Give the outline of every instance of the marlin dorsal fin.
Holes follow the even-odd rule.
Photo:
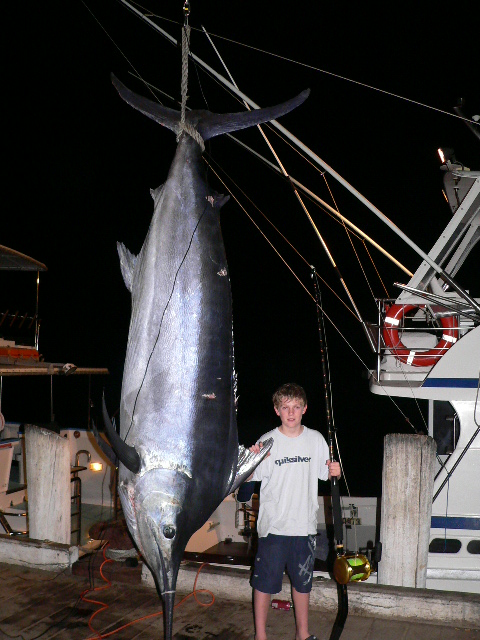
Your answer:
[[[133,274],[137,258],[133,253],[129,251],[123,243],[117,242],[117,249],[120,261],[121,272],[126,286],[129,291],[132,292],[132,288]]]

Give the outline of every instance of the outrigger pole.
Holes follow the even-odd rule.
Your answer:
[[[328,433],[329,458],[332,463],[335,459],[334,453],[336,434],[336,429],[332,415],[330,373],[326,345],[324,317],[318,278],[315,267],[311,266],[311,276],[314,283],[319,334],[320,349],[325,399],[325,405]],[[344,556],[343,533],[343,523],[338,479],[331,475],[331,495],[334,525],[335,551],[338,558]],[[337,580],[338,610],[329,640],[338,640],[343,630],[348,614],[348,594],[346,584],[340,584]]]
[[[378,217],[395,233],[400,237],[421,257],[427,262],[442,279],[446,282],[475,309],[480,313],[480,305],[463,289],[436,263],[386,216],[315,153],[279,123],[274,120],[270,123],[288,138],[317,164],[344,186],[349,191]],[[228,80],[191,52],[190,56],[199,64],[237,95],[255,109],[261,108]],[[126,0],[119,1],[158,32],[168,39],[173,45],[178,46],[177,40],[142,13]]]

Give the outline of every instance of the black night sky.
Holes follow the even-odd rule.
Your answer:
[[[23,17],[9,9],[5,26],[10,62],[4,69],[4,163],[7,178],[0,243],[46,263],[48,272],[40,276],[41,351],[47,361],[109,368],[105,394],[111,413],[118,407],[131,304],[120,273],[115,242],[122,241],[134,254],[140,251],[154,207],[148,190],[164,182],[175,148],[175,135],[123,104],[110,82],[111,71],[132,90],[152,97],[137,76],[159,89],[156,96],[168,107],[179,108],[182,53],[115,0],[74,0],[39,3]],[[262,107],[282,102],[310,86],[312,94],[306,103],[280,121],[381,210],[428,252],[451,216],[444,200],[436,148],[443,145],[455,148],[457,159],[474,170],[480,167],[479,143],[460,120],[448,115],[461,97],[468,117],[480,113],[477,19],[455,10],[418,13],[412,2],[392,5],[393,14],[378,13],[378,3],[301,3],[287,5],[234,0],[224,3],[191,1],[192,51],[225,76],[225,71],[200,27],[207,29],[239,87]],[[236,367],[239,376],[239,440],[247,445],[276,423],[269,398],[277,386],[289,380],[304,385],[310,401],[305,423],[326,433],[316,313],[311,299],[232,197],[222,210],[221,219],[233,294]],[[205,157],[222,174],[253,218],[311,293],[309,263],[345,301],[335,274],[288,184],[225,136],[208,142]],[[386,433],[412,431],[389,399],[370,395],[363,365],[331,324],[327,323],[335,418],[345,469],[353,494],[372,495],[380,491],[383,438]],[[337,222],[305,200],[366,320],[376,320],[376,306],[345,231]],[[340,210],[414,272],[421,259],[329,176],[328,185]],[[190,64],[188,107],[220,112],[239,111],[243,107],[199,67]],[[322,285],[325,311],[365,363],[372,368],[375,362],[357,319]],[[269,138],[291,175],[332,204],[324,178],[271,132]],[[49,381],[31,383],[27,396],[15,405],[5,380],[2,410],[8,420],[25,420],[41,399],[48,415]],[[176,38],[180,38],[183,1],[144,1],[154,21]],[[85,387],[85,381],[69,379],[58,383],[57,418],[78,413],[70,390]],[[398,295],[394,281],[406,282],[406,276],[374,250],[369,250],[391,297]],[[353,241],[376,296],[385,294],[361,242]],[[460,283],[478,297],[478,265],[468,262],[458,276]],[[256,130],[238,132],[238,137],[272,161],[267,147]],[[413,402],[402,402],[401,407],[418,429],[424,424]],[[27,277],[26,307],[34,306],[34,277]],[[306,260],[301,259],[263,217],[259,208]],[[209,170],[210,185],[223,194],[227,190]]]

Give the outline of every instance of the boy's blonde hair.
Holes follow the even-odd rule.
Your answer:
[[[289,400],[294,399],[298,399],[302,400],[305,406],[307,405],[307,397],[305,392],[303,388],[299,385],[295,383],[286,383],[277,389],[275,393],[273,394],[272,399],[274,406],[278,408],[282,402],[285,398]]]

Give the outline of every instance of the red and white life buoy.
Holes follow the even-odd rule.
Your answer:
[[[399,328],[401,321],[407,312],[419,307],[417,305],[409,304],[403,305],[395,304],[388,309],[386,314],[383,331],[383,336],[386,346],[397,359],[406,364],[416,366],[432,366],[437,362],[458,339],[458,320],[457,316],[441,317],[440,322],[443,329],[443,334],[440,340],[434,348],[426,351],[413,350],[406,347],[401,341],[399,335]]]

